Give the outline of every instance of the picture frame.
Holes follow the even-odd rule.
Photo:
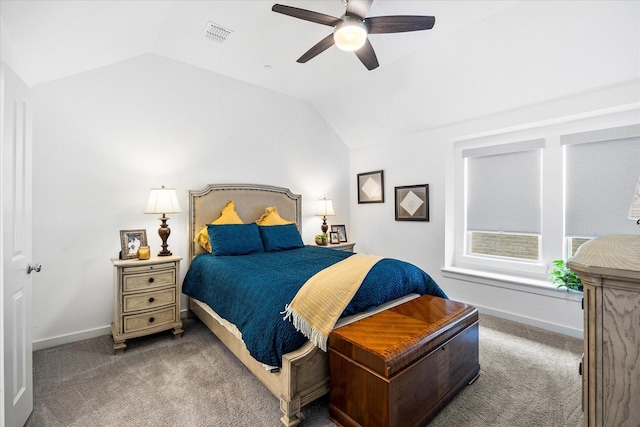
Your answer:
[[[121,248],[120,259],[130,259],[137,258],[137,253],[140,246],[148,246],[147,239],[146,230],[142,229],[136,230],[120,230],[120,238]]]
[[[418,184],[420,185],[399,186],[395,188],[395,221],[429,221],[429,184]]]
[[[369,172],[357,174],[357,186],[358,202],[359,204],[368,203],[384,203],[384,175],[383,170]]]
[[[331,230],[332,234],[333,232],[337,233],[339,238],[339,242],[347,242],[347,238],[346,229],[345,225],[331,225]]]
[[[339,237],[339,233],[336,231],[331,231],[330,233],[329,231],[329,236],[330,244],[339,244],[340,242]]]

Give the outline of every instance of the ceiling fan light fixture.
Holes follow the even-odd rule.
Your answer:
[[[367,39],[367,28],[362,20],[348,16],[344,16],[341,23],[336,26],[334,32],[334,40],[337,47],[344,51],[354,51],[360,49],[365,43]]]

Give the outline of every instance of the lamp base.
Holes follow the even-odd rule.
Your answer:
[[[172,252],[167,249],[168,246],[167,241],[171,231],[166,222],[169,218],[164,215],[159,218],[162,222],[162,223],[158,231],[158,233],[162,241],[162,246],[161,244],[162,250],[158,254],[158,256],[171,256]]]
[[[326,217],[323,217],[323,222],[321,226],[321,229],[324,234],[326,234],[328,230],[328,226],[326,222]]]

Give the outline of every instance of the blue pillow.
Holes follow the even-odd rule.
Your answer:
[[[259,226],[259,229],[265,251],[268,251],[266,252],[292,249],[304,247],[300,234],[295,224],[288,224],[284,225]]]
[[[213,255],[219,256],[228,255],[243,255],[260,252],[264,252],[262,241],[258,227],[254,222],[249,224],[208,224],[207,227]]]

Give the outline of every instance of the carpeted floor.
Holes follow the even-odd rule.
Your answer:
[[[125,355],[113,356],[111,336],[106,336],[34,352],[34,409],[26,427],[159,426],[280,426],[279,401],[197,320],[186,320],[182,339],[173,340],[169,332],[129,341]],[[581,408],[581,378],[578,374],[578,365],[582,349],[581,340],[481,314],[480,329],[480,376],[472,385],[468,386],[430,423],[429,427],[486,426],[580,426],[584,423]],[[333,426],[328,417],[328,398],[324,397],[304,408],[302,427],[322,427]]]

